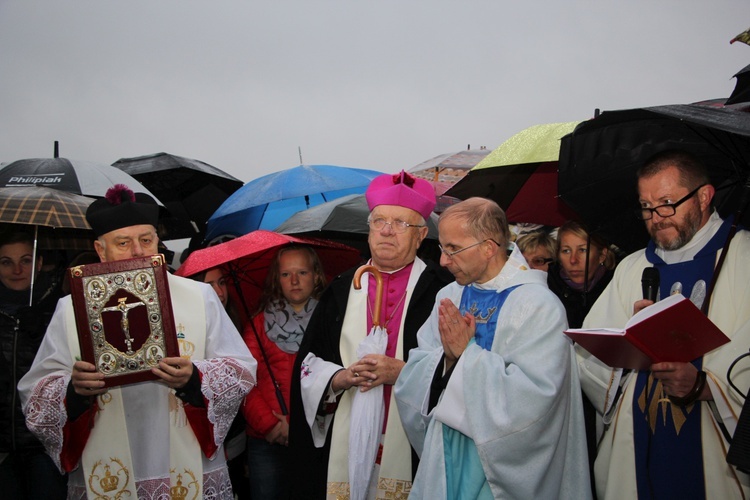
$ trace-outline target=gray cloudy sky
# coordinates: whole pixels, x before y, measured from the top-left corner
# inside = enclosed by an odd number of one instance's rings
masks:
[[[299,164],[298,145],[307,164],[331,164],[395,172],[444,153],[482,146],[493,148],[518,131],[534,124],[589,118],[597,107],[603,110],[686,102],[728,96],[734,87],[732,75],[750,62],[750,46],[728,41],[750,25],[750,3],[746,0],[638,0],[620,1],[340,0],[210,1],[173,0],[81,1],[0,0],[0,162],[52,155],[54,139],[61,142],[61,157],[113,163],[116,159],[164,151],[205,161],[245,181]]]

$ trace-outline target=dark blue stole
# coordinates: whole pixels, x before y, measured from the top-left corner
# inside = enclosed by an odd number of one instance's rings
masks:
[[[701,401],[682,407],[671,404],[658,381],[651,376],[648,370],[638,372],[632,406],[634,431],[636,476],[639,498],[705,498],[705,490],[701,438]],[[719,230],[691,261],[667,265],[655,252],[656,246],[651,240],[645,251],[646,258],[660,271],[660,298],[669,296],[673,287],[680,288],[683,295],[690,298],[694,288],[707,288],[711,281],[718,252],[723,246],[731,225],[730,219],[724,221]],[[702,357],[691,362],[700,370],[702,365]],[[698,308],[703,304],[695,303]]]

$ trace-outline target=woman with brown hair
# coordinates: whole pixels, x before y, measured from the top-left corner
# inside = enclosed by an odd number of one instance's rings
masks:
[[[14,230],[0,231],[0,489],[2,498],[13,499],[50,498],[66,498],[67,476],[60,473],[40,441],[27,429],[17,388],[18,381],[29,371],[61,294],[59,273],[41,271],[43,262],[40,255],[34,256],[34,238],[30,233]]]

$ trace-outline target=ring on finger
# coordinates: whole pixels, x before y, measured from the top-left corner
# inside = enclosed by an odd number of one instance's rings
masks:
[[[359,373],[357,372],[354,373],[355,377],[359,377]]]

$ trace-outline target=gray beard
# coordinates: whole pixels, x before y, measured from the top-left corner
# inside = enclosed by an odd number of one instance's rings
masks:
[[[685,224],[681,227],[678,227],[672,224],[659,225],[657,228],[674,227],[678,230],[678,235],[670,241],[666,242],[662,242],[655,239],[651,234],[656,246],[664,250],[676,250],[681,248],[684,246],[693,238],[700,228],[701,214],[700,210],[689,213],[685,220]]]

